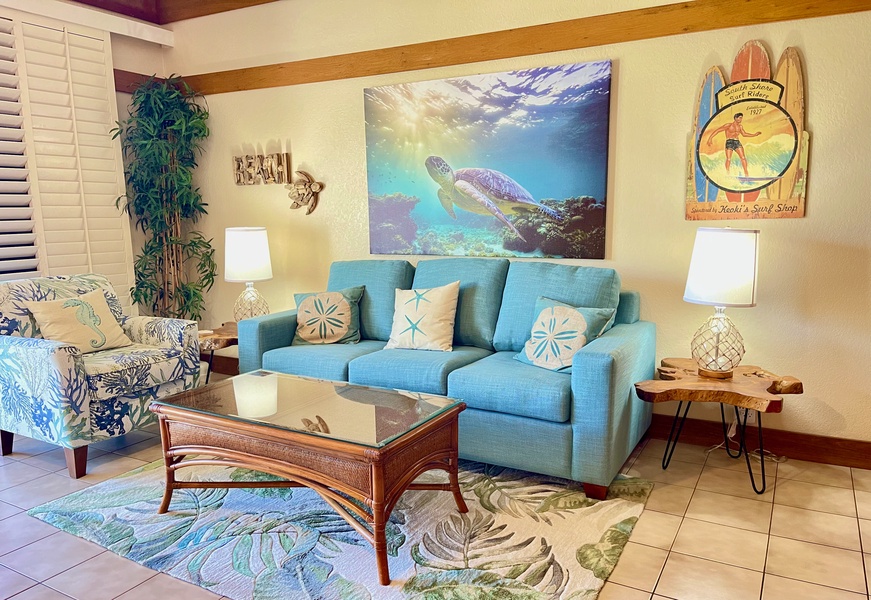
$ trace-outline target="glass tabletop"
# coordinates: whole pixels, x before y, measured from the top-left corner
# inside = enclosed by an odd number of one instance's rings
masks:
[[[174,406],[201,413],[221,416],[244,422],[256,422],[262,425],[345,441],[371,447],[381,447],[457,405],[460,401],[442,396],[364,386],[288,375],[261,370],[237,376],[154,402],[159,405]]]

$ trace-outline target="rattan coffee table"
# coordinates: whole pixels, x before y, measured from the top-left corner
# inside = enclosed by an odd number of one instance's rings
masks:
[[[166,471],[166,490],[158,513],[168,512],[174,490],[184,488],[276,487],[308,487],[316,492],[374,547],[379,578],[382,585],[390,584],[385,527],[394,506],[405,490],[451,490],[459,511],[468,512],[458,484],[458,414],[465,409],[465,403],[444,397],[304,378],[258,370],[151,403],[151,410],[158,414]],[[178,481],[175,474],[180,468],[208,465],[249,468],[282,477],[285,481],[262,482],[208,481]],[[449,473],[449,484],[413,483],[419,475],[435,468]]]

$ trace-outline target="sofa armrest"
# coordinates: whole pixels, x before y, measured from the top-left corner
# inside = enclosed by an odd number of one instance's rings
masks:
[[[144,316],[139,316],[126,319],[122,326],[123,331],[134,343],[157,347],[181,350],[183,375],[186,390],[198,385],[200,366],[200,352],[197,322],[189,320]]]
[[[91,434],[88,383],[79,349],[73,345],[49,340],[0,335],[0,397],[3,405],[0,411],[0,429],[70,448],[88,444]]]
[[[267,351],[291,345],[297,326],[297,311],[294,309],[249,319],[244,319],[238,323],[239,355],[239,372],[243,373],[257,370],[262,368],[262,356]]]
[[[122,325],[123,332],[135,343],[158,347],[184,349],[194,345],[199,346],[197,322],[188,320],[145,316],[127,318]]]
[[[651,406],[638,398],[634,390],[634,382],[653,378],[655,356],[655,324],[638,320],[636,323],[616,325],[602,336],[584,347],[574,356],[572,370],[572,409],[570,418],[573,428],[573,449],[572,472],[575,480],[606,486],[609,484],[650,424]]]

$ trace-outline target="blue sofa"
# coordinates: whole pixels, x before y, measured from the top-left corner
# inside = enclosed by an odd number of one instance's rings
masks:
[[[362,285],[366,288],[360,304],[361,342],[357,344],[323,345],[290,345],[297,325],[295,309],[239,322],[240,372],[262,369],[366,385],[446,395],[463,400],[468,407],[460,416],[459,453],[464,458],[582,481],[588,496],[604,497],[606,489],[650,424],[651,408],[634,394],[633,382],[653,378],[656,326],[639,320],[640,304],[638,293],[620,291],[620,276],[612,269],[564,265],[538,261],[510,261],[504,259],[448,258],[421,261],[416,268],[405,260],[367,260],[336,262],[331,267],[327,288],[331,291]],[[615,325],[575,355],[570,373],[548,371],[513,359],[527,341],[534,319],[534,303],[540,295],[576,306],[617,307]],[[391,332],[395,289],[418,289],[440,286],[457,280],[461,281],[452,352],[384,348]]]

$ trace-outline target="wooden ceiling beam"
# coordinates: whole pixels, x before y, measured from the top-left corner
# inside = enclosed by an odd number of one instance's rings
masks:
[[[277,0],[75,0],[80,3],[110,11],[115,13],[161,25],[187,19],[194,18],[269,3]]]
[[[698,0],[467,36],[311,59],[216,72],[183,76],[192,87],[205,95],[345,79],[465,64],[650,39],[668,36],[785,21],[829,16],[871,10],[871,0]]]
[[[159,24],[165,24],[198,17],[270,3],[277,0],[155,0],[158,4],[159,8],[158,12]]]

